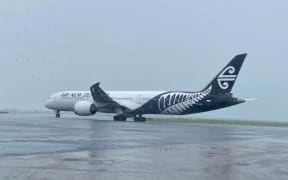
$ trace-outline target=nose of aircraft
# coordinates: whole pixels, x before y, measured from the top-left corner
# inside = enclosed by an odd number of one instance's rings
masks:
[[[45,104],[44,104],[46,108],[51,109],[51,100],[49,99],[47,100],[46,100]]]

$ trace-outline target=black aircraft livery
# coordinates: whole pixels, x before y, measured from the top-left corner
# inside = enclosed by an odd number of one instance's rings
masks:
[[[200,92],[166,92],[157,96],[139,108],[128,113],[133,114],[156,114],[179,115],[183,115],[204,112],[223,108],[239,104],[245,102],[245,100],[239,99],[233,97],[231,91],[240,71],[245,58],[247,54],[242,54],[235,56],[229,64]]]
[[[80,116],[89,116],[93,115],[97,112],[104,113],[110,113],[117,114],[113,117],[115,121],[126,121],[128,117],[133,117],[135,121],[146,121],[145,117],[141,117],[144,114],[183,115],[210,111],[236,105],[245,102],[244,100],[233,97],[231,91],[238,77],[239,73],[247,54],[239,54],[232,59],[203,90],[198,92],[180,91],[105,91],[100,87],[100,83],[96,83],[90,87],[90,91],[68,91],[55,93],[48,98],[45,104],[46,107],[56,112],[56,118],[60,118],[60,111],[71,111]]]
[[[177,115],[182,115],[205,112],[235,105],[245,102],[245,100],[235,98],[231,92],[247,54],[241,54],[234,57],[217,75],[204,89],[198,92],[180,91],[105,91],[100,87],[100,83],[96,83],[90,87],[90,91],[68,91],[56,93],[50,96],[47,100],[45,104],[46,107],[56,112],[56,117],[60,118],[60,111],[74,111],[76,115],[85,116],[93,115],[97,112],[106,113],[112,113],[117,114],[113,117],[115,121],[126,121],[128,117],[133,117],[135,121],[145,121],[146,119],[141,115],[148,114]]]

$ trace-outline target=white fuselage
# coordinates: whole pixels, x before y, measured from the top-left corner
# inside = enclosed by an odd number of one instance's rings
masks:
[[[82,101],[86,101],[92,103],[94,103],[90,92],[88,91],[64,91],[66,92],[62,92],[56,93],[50,96],[47,100],[45,104],[46,107],[53,110],[58,111],[74,111],[74,107],[76,103]],[[156,96],[160,94],[166,92],[164,91],[108,91],[107,94],[110,97],[115,101],[121,105],[122,105],[131,109],[135,109],[141,106]],[[102,112],[105,112],[116,113],[114,109],[109,110],[105,109],[107,110],[102,110]],[[97,110],[101,112],[101,109]]]
[[[94,84],[90,87],[90,91],[69,91],[57,93],[50,96],[45,105],[48,108],[56,111],[56,118],[60,117],[60,111],[74,111],[76,115],[83,116],[93,115],[98,112],[109,113],[114,113],[118,114],[112,118],[116,121],[125,121],[129,117],[134,117],[134,121],[146,121],[141,115],[150,114],[182,115],[205,112],[224,108],[245,102],[246,101],[233,97],[231,91],[240,71],[247,54],[239,54],[233,58],[213,80],[202,90],[197,92],[183,91],[109,91],[107,92],[100,88],[100,83],[98,82]]]

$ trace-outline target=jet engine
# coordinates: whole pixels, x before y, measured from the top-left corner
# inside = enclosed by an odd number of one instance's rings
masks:
[[[97,110],[97,109],[96,105],[90,102],[84,101],[81,101],[77,102],[74,106],[74,111],[76,115],[83,116],[88,116],[96,114]]]

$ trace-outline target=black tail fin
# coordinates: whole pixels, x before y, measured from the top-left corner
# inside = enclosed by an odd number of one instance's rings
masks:
[[[212,94],[217,94],[230,93],[238,76],[240,70],[245,59],[247,55],[248,54],[240,54],[236,56],[235,56],[227,66],[210,82],[205,89],[210,88],[208,87],[212,86]]]

